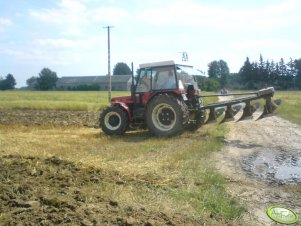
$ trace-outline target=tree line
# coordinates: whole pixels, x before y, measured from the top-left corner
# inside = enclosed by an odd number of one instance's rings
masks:
[[[277,89],[284,90],[295,89],[301,89],[301,58],[293,60],[292,58],[286,63],[282,57],[278,63],[273,60],[265,60],[261,54],[258,60],[251,62],[248,56],[238,73],[230,73],[230,71],[226,61],[222,60],[214,60],[208,64],[208,77],[204,76],[196,76],[197,82],[202,90],[212,91],[216,91],[222,88],[239,89],[258,89],[269,86],[273,86]],[[52,90],[56,88],[56,83],[58,79],[56,72],[53,71],[48,68],[43,68],[38,76],[31,76],[26,82],[29,89],[34,90]],[[4,78],[0,76],[0,90],[4,90],[15,89],[16,81],[12,74],[9,74]],[[113,75],[120,75],[131,74],[131,70],[127,64],[122,62],[119,62],[114,66]],[[77,87],[73,87],[72,90],[99,90],[98,85],[83,84]]]
[[[301,89],[301,59],[292,60],[292,58],[286,63],[282,57],[278,63],[273,60],[264,60],[262,55],[260,55],[259,60],[251,62],[249,58],[247,57],[243,65],[240,69],[238,73],[230,73],[227,63],[223,60],[213,61],[208,64],[208,77],[202,76],[197,76],[196,78],[201,89],[209,91],[215,91],[222,88],[241,89],[260,89],[269,86],[273,86],[277,89],[284,90],[293,90]]]
[[[301,59],[295,60],[291,59],[286,63],[282,57],[279,62],[276,62],[263,59],[261,54],[258,61],[250,62],[249,58],[247,57],[243,65],[238,73],[238,83],[243,84],[241,88],[250,89],[255,89],[261,86],[273,86],[277,89],[285,90],[292,89],[301,89]]]

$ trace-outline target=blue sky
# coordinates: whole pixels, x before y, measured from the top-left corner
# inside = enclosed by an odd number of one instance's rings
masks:
[[[178,61],[182,60],[180,52],[184,51],[188,53],[189,63],[199,70],[207,71],[207,64],[212,61],[222,59],[227,62],[231,72],[237,72],[248,55],[252,61],[258,59],[260,52],[265,59],[273,59],[278,61],[282,56],[286,62],[290,57],[294,59],[301,58],[301,0],[255,0],[251,1],[237,0],[154,0],[150,1],[138,0],[47,0],[43,1],[29,0],[0,0],[0,76],[4,77],[9,73],[13,74],[17,81],[17,87],[24,86],[29,77],[38,75],[42,68],[47,67],[56,72],[59,77],[66,76],[103,75],[107,74],[107,34],[103,26],[114,25],[111,34],[111,57],[112,67],[118,62],[125,62],[129,65],[133,61],[136,69],[140,63],[174,59]]]

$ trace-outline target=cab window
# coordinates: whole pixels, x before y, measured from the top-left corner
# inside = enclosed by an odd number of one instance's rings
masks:
[[[197,84],[193,76],[193,74],[195,74],[192,67],[178,66],[177,67],[177,76],[179,80],[181,80],[184,85],[185,89],[190,84],[194,85],[195,88],[197,88]]]
[[[152,84],[153,90],[170,89],[175,89],[177,88],[176,84],[176,80],[174,67],[166,67],[162,68],[156,68],[155,73],[153,73]]]
[[[151,83],[152,71],[150,70],[145,69],[141,69],[140,71],[140,75],[139,80],[137,86],[136,92],[147,92],[151,90]]]

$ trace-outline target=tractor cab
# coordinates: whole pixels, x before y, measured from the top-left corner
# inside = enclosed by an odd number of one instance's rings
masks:
[[[189,85],[193,85],[193,89],[198,89],[197,85],[192,74],[193,70],[193,66],[181,65],[177,64],[173,61],[165,61],[161,62],[152,63],[144,64],[140,65],[139,73],[136,86],[134,92],[138,94],[150,92],[155,93],[162,92],[174,92],[178,94],[181,93],[185,93]]]

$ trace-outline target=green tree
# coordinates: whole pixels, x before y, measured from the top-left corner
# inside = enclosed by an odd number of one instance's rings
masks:
[[[212,61],[212,62],[208,64],[208,72],[209,78],[217,79],[222,87],[225,87],[227,84],[230,73],[229,68],[227,64],[224,60],[221,60],[217,61]]]
[[[288,75],[287,71],[287,67],[285,63],[283,58],[281,58],[279,64],[279,74],[278,78],[280,87],[282,89],[287,89],[288,87],[287,75]]]
[[[201,90],[205,90],[205,82],[208,78],[208,77],[197,75],[194,76],[194,77],[198,85],[198,86]]]
[[[264,62],[262,54],[260,54],[260,56],[258,66],[257,82],[259,82],[266,81],[267,75],[266,69],[265,66],[265,62]]]
[[[55,88],[56,84],[56,83],[58,79],[56,72],[54,72],[47,68],[45,68],[39,73],[39,77],[37,79],[37,88],[41,90],[49,90]]]
[[[36,89],[38,85],[37,82],[38,78],[34,76],[30,77],[30,78],[26,80],[26,83],[29,89]]]
[[[248,57],[247,57],[245,62],[244,63],[244,64],[240,69],[238,74],[241,84],[243,84],[244,88],[253,88],[253,86],[251,85],[254,81],[254,65],[250,63],[250,61]]]
[[[210,62],[208,65],[208,74],[209,78],[217,79],[219,74],[220,74],[220,73],[219,69],[220,70],[219,66],[218,61],[215,60],[215,61]]]
[[[297,73],[295,62],[291,57],[290,60],[286,65],[287,67],[287,78],[286,80],[288,84],[289,89],[290,88],[296,88],[295,80]]]
[[[8,74],[5,79],[0,80],[0,88],[1,90],[5,90],[14,89],[16,84],[16,81],[12,74]]]
[[[227,85],[230,73],[229,68],[226,62],[222,60],[220,60],[219,63],[220,71],[219,80],[222,87],[225,87]]]
[[[121,62],[117,63],[114,67],[113,71],[113,75],[128,75],[132,74],[130,67],[126,64],[126,63]]]
[[[218,80],[213,78],[208,78],[210,79],[205,80],[205,83],[204,90],[209,91],[216,91],[220,89],[221,87],[221,86]]]
[[[301,58],[297,60],[295,60],[295,61],[296,76],[295,77],[295,83],[298,88],[301,89]]]

